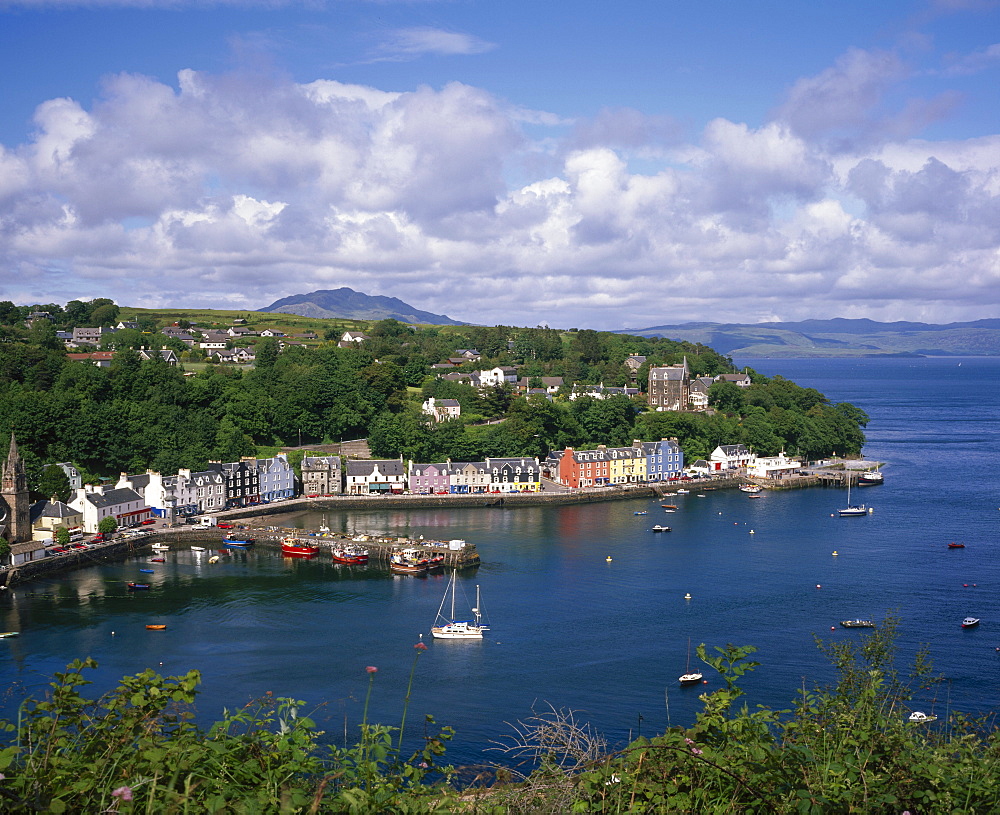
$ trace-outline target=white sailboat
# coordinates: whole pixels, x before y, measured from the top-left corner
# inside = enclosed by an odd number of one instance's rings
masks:
[[[691,642],[689,637],[687,660],[687,665],[685,670],[685,674],[681,675],[678,680],[680,685],[692,685],[700,683],[703,678],[703,674],[697,671],[692,672],[690,668],[690,664]]]
[[[476,604],[470,609],[474,617],[474,622],[455,620],[456,572],[453,571],[440,605],[434,625],[431,630],[432,636],[436,638],[447,639],[482,639],[484,631],[488,631],[490,626],[481,624],[482,616],[480,605],[480,589],[478,583],[476,587]],[[450,616],[444,616],[443,611],[446,603],[449,599],[450,594]]]
[[[839,517],[845,517],[864,516],[868,514],[868,510],[865,504],[856,505],[852,505],[850,500],[851,484],[850,473],[847,474],[848,482],[848,489],[847,506],[838,510]]]

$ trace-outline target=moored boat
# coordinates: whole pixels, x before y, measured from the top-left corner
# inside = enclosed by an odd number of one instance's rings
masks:
[[[170,547],[166,544],[160,543],[155,543],[150,546],[155,551],[168,551]]]
[[[961,543],[951,542],[947,545],[949,549],[965,548],[965,544]]]
[[[148,630],[165,630],[167,626],[164,624],[148,624],[144,627]]]
[[[855,619],[853,620],[845,620],[841,621],[840,626],[847,628],[874,628],[875,624],[872,620],[860,619]]]
[[[331,549],[331,555],[334,562],[349,565],[364,565],[368,563],[369,557],[368,551],[359,547],[353,546],[347,546]]]
[[[475,621],[463,621],[455,619],[455,594],[457,586],[457,572],[452,572],[449,582],[441,602],[435,622],[431,629],[432,637],[440,639],[482,639],[484,631],[488,631],[490,626],[482,624],[482,615],[480,607],[480,594],[478,584],[476,588],[476,604],[470,608]],[[449,596],[451,601],[450,608],[450,616],[446,616],[442,613]]]
[[[935,721],[937,717],[933,715],[928,715],[921,711],[913,711],[908,718],[908,721],[912,723],[927,723]]]
[[[403,552],[394,552],[391,556],[389,565],[391,572],[399,574],[425,574],[429,567],[429,562],[427,559],[414,557],[408,550]]]
[[[644,510],[642,511],[635,511],[633,514],[637,516],[643,515],[647,515],[649,511]]]
[[[699,684],[703,678],[703,674],[696,671],[691,671],[690,666],[691,642],[689,637],[687,659],[687,663],[685,673],[678,678],[678,683],[683,686]]]
[[[663,526],[657,524],[652,527],[650,531],[657,533],[666,532],[670,532],[672,528]]]
[[[14,638],[18,637],[20,632],[16,631],[10,631],[6,632],[0,632],[0,639],[9,638]]]
[[[961,624],[963,628],[969,628],[977,626],[980,624],[980,618],[975,618],[970,616],[965,618],[964,618]]]
[[[306,544],[293,537],[288,537],[281,540],[281,551],[284,556],[295,557],[312,557],[319,553],[320,550],[318,546]]]
[[[861,486],[866,486],[881,485],[885,479],[883,475],[879,470],[877,465],[876,468],[860,473],[858,479],[858,484]]]
[[[147,590],[150,588],[149,584],[146,584],[134,582],[127,582],[127,589],[131,591],[140,590]]]
[[[758,485],[754,484],[744,484],[739,487],[740,491],[753,494],[758,493],[762,491],[762,487]]]
[[[255,545],[255,539],[251,537],[242,537],[228,536],[223,538],[223,546],[230,548],[247,548]]]

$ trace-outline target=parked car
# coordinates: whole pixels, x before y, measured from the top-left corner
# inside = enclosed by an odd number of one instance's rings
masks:
[[[103,533],[98,533],[92,538],[92,543],[99,543],[104,541],[105,537]]]
[[[47,550],[51,554],[62,554],[68,551],[65,547],[59,546],[55,546]]]
[[[155,524],[156,520],[155,518],[149,518],[142,521],[140,525],[150,525]]]
[[[220,529],[230,529],[234,528],[234,524],[227,522],[219,522],[215,525]]]

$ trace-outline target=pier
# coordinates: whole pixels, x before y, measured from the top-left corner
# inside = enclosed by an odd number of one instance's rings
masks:
[[[393,553],[406,549],[416,549],[430,556],[444,555],[443,565],[457,570],[480,565],[480,558],[475,545],[463,540],[439,541],[393,536],[359,535],[353,536],[330,532],[316,532],[294,528],[272,527],[247,527],[257,542],[265,541],[279,546],[282,539],[294,539],[297,543],[317,546],[328,551],[348,545],[357,546],[368,551],[370,560],[387,565]]]

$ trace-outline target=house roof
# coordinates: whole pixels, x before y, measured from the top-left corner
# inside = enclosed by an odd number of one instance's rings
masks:
[[[356,477],[372,475],[377,465],[380,474],[388,476],[401,476],[405,474],[402,462],[398,459],[392,459],[390,460],[348,460],[347,465],[347,475]]]
[[[85,495],[86,500],[97,508],[108,507],[114,506],[135,501],[142,502],[142,498],[134,489],[128,488],[115,488],[102,492],[90,492]]]

